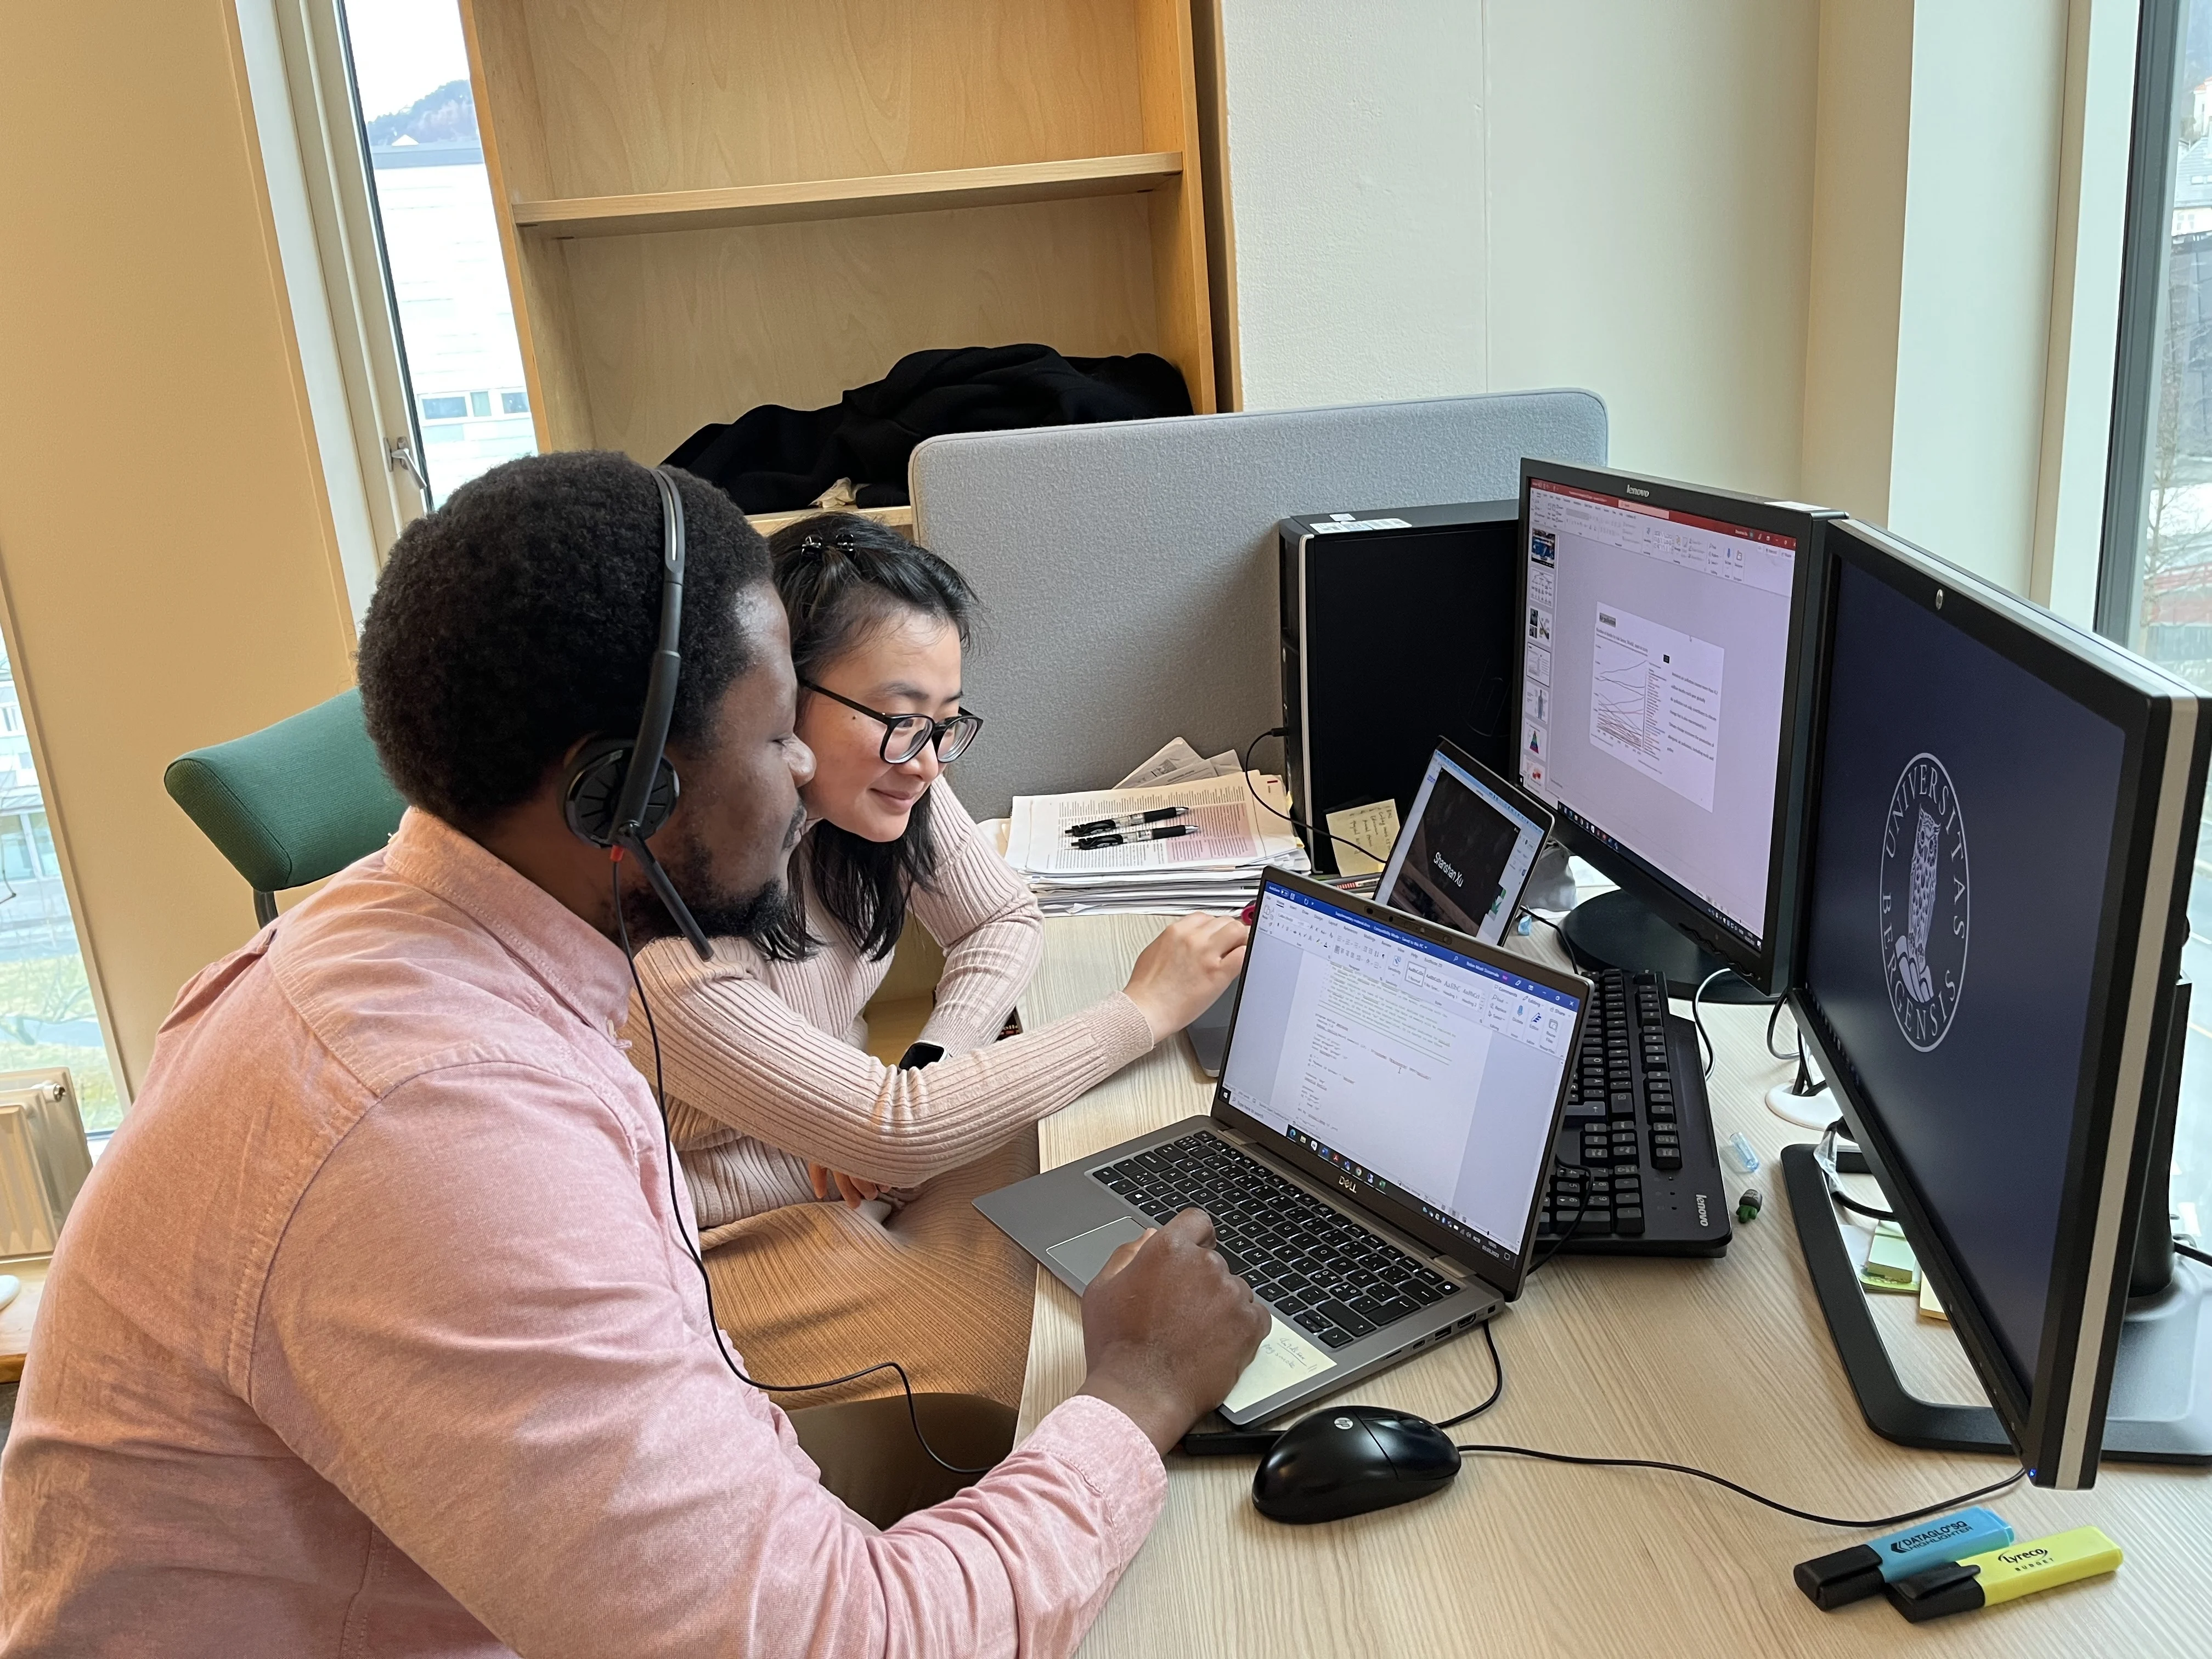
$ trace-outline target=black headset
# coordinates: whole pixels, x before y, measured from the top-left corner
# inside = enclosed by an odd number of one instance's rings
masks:
[[[652,889],[702,960],[712,960],[712,945],[647,843],[665,824],[680,797],[679,777],[664,753],[682,665],[678,646],[686,546],[684,512],[677,485],[666,468],[655,468],[651,474],[661,494],[664,528],[663,573],[659,641],[653,658],[640,726],[635,738],[599,738],[586,744],[571,762],[563,787],[565,820],[573,832],[590,844],[608,849],[616,860],[628,854],[640,860]]]
[[[664,572],[659,641],[653,659],[638,734],[635,739],[600,738],[588,742],[571,762],[563,787],[564,816],[572,832],[591,845],[608,848],[614,860],[632,854],[641,862],[651,886],[702,961],[713,959],[712,945],[646,843],[664,825],[680,797],[680,780],[664,753],[681,665],[678,642],[685,551],[684,517],[676,483],[666,467],[651,472],[661,494],[664,520]],[[768,1383],[751,1377],[738,1365],[723,1337],[714,1310],[713,1285],[696,1244],[678,1232],[678,1243],[700,1274],[717,1353],[738,1381],[768,1393],[802,1392],[833,1388],[890,1368],[901,1382],[915,1438],[933,1462],[957,1474],[981,1474],[989,1468],[955,1466],[936,1451],[922,1431],[910,1378],[902,1364],[889,1359],[833,1379],[796,1384]],[[654,1063],[654,1091],[663,1125],[672,1216],[678,1215],[677,1170],[658,1032],[620,906],[619,879],[611,877],[618,934],[650,1036]]]

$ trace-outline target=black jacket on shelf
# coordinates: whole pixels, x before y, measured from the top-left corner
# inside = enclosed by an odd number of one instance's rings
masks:
[[[836,405],[808,412],[771,404],[754,408],[733,422],[705,425],[666,458],[668,462],[720,487],[749,514],[802,509],[842,478],[853,480],[859,505],[875,507],[907,502],[907,459],[919,441],[941,434],[1189,415],[1193,405],[1176,367],[1154,354],[1070,359],[1040,343],[918,351],[902,358],[883,380],[847,392]]]

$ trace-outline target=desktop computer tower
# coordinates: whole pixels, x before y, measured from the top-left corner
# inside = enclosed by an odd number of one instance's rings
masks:
[[[1279,524],[1283,720],[1289,787],[1316,868],[1337,871],[1333,845],[1320,832],[1328,812],[1391,798],[1406,815],[1439,735],[1502,775],[1512,776],[1518,500],[1505,501],[1287,518]]]

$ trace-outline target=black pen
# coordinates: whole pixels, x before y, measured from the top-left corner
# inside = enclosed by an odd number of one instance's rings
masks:
[[[1070,825],[1062,830],[1064,836],[1073,839],[1099,835],[1150,823],[1159,823],[1188,816],[1191,809],[1186,806],[1174,806],[1151,810]]]
[[[1125,834],[1107,834],[1087,836],[1075,840],[1073,846],[1079,850],[1092,850],[1118,846],[1163,840],[1200,833],[1199,825],[1174,824],[1157,829],[1132,830]]]

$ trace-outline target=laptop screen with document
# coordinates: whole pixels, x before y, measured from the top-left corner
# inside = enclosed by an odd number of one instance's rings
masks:
[[[1262,890],[1217,1104],[1280,1139],[1300,1164],[1318,1161],[1341,1190],[1514,1292],[1533,1234],[1536,1199],[1548,1169],[1585,994],[1584,983],[1442,929],[1272,872]]]

